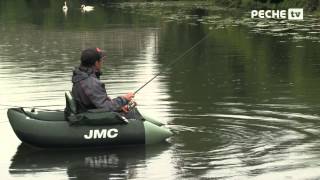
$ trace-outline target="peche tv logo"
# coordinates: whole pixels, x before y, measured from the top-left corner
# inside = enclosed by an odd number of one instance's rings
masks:
[[[303,9],[301,8],[290,8],[287,10],[252,10],[251,13],[251,18],[272,19],[280,19],[297,20],[303,20]]]

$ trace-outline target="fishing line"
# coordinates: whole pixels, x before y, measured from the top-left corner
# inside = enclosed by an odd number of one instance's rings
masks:
[[[172,66],[172,67],[186,55],[190,52],[196,47],[200,44],[206,39],[207,39],[210,33],[210,32],[208,33],[201,39],[191,47],[178,57],[175,60],[168,64],[164,66],[164,69],[165,70],[161,71],[154,76],[148,81],[135,91],[134,94],[138,93],[138,92],[152,81],[165,71],[168,67]]]

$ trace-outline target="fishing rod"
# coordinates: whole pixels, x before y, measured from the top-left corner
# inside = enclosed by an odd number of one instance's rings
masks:
[[[29,106],[20,106],[10,105],[4,104],[0,104],[0,106],[2,106],[10,108],[26,108],[35,109],[47,111],[62,112],[65,110],[56,110],[41,108],[42,107],[51,107],[56,105],[41,106],[31,106],[33,107]]]
[[[206,39],[207,39],[210,33],[210,32],[208,33],[201,39],[191,47],[182,54],[175,59],[175,60],[168,64],[164,66],[164,70],[162,71],[161,71],[154,76],[139,88],[133,93],[136,94],[147,85],[160,75],[168,68],[171,66],[172,67],[177,64],[177,62],[181,60],[182,58],[183,57],[193,50],[196,47],[200,44]]]
[[[55,105],[45,106],[35,106],[31,107],[23,106],[19,106],[4,104],[0,104],[0,106],[2,106],[10,108],[29,108],[33,110],[36,109],[45,111],[60,112],[64,112],[64,110],[56,110],[41,108],[42,107],[51,107]],[[4,121],[0,121],[0,125],[8,122],[10,121],[6,120]],[[1,109],[0,110],[6,110],[3,108]]]

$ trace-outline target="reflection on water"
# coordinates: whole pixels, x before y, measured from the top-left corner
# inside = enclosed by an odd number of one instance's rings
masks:
[[[138,170],[147,166],[148,160],[158,156],[168,148],[168,144],[162,144],[157,146],[147,147],[143,146],[96,149],[76,149],[64,150],[58,149],[52,150],[40,149],[36,149],[22,143],[18,148],[16,154],[13,156],[9,171],[12,176],[17,177],[39,173],[51,174],[53,178],[55,173],[66,173],[70,179],[112,179],[116,178],[127,179],[137,178],[138,174]]]
[[[93,13],[81,14],[78,1],[71,1],[67,16],[62,13],[61,6],[54,1],[31,1],[0,1],[0,104],[9,104],[25,106],[51,106],[45,108],[64,109],[64,91],[71,88],[70,78],[73,66],[78,65],[80,50],[88,46],[97,46],[107,51],[107,58],[103,72],[102,81],[106,82],[109,94],[115,96],[137,89],[150,78],[159,72],[164,72],[136,96],[141,110],[158,117],[158,121],[167,122],[176,134],[170,140],[170,148],[157,148],[148,155],[148,150],[141,147],[80,151],[75,150],[67,151],[34,150],[21,145],[8,124],[4,106],[0,110],[0,127],[3,149],[0,158],[0,172],[6,179],[19,178],[45,179],[55,177],[62,179],[101,179],[105,178],[160,179],[202,178],[259,179],[319,179],[320,119],[320,88],[319,43],[309,38],[300,38],[298,42],[291,38],[303,35],[316,37],[317,20],[308,15],[312,27],[307,24],[304,31],[299,31],[305,24],[301,22],[291,25],[294,29],[284,30],[288,22],[278,22],[267,25],[263,22],[250,21],[245,18],[237,20],[226,16],[238,16],[223,12],[220,8],[206,9],[199,6],[194,10],[190,4],[180,11],[175,11],[175,5],[164,5],[165,11],[149,4],[139,8],[123,6],[118,7],[96,4]],[[209,38],[197,47],[174,68],[164,71],[165,66],[210,32]],[[150,9],[158,9],[151,14]],[[278,37],[279,32],[286,35]]]

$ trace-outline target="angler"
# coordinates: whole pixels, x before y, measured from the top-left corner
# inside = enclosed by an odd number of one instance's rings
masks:
[[[126,95],[111,99],[107,94],[105,86],[100,80],[101,71],[105,57],[105,53],[98,48],[89,48],[82,51],[80,61],[80,66],[75,68],[73,71],[72,81],[73,85],[72,90],[72,96],[75,98],[78,111],[77,113],[85,112],[91,109],[99,109],[104,111],[113,112],[118,112],[122,111],[124,112],[128,112],[128,103],[133,100],[134,94],[132,93],[127,93]]]
[[[120,113],[112,111],[94,111],[86,110],[87,107],[83,108],[82,105],[98,108],[113,110],[112,107],[118,107],[115,109],[125,111],[133,112],[133,116],[137,114],[136,108],[130,108],[130,105],[134,107],[134,103],[129,102],[136,94],[164,71],[161,71],[144,84],[133,93],[130,93],[117,99],[123,103],[118,103],[117,106],[100,106],[97,104],[113,104],[112,100],[107,98],[106,91],[100,100],[103,102],[91,102],[92,98],[90,93],[83,91],[88,99],[88,104],[84,103],[79,105],[79,99],[81,96],[74,91],[76,100],[68,90],[65,94],[66,102],[65,111],[37,111],[33,109],[29,111],[22,107],[8,109],[7,115],[10,123],[15,133],[20,140],[29,144],[41,147],[91,147],[117,145],[140,144],[151,144],[158,143],[165,140],[174,134],[160,122],[141,114],[128,119]],[[187,54],[191,51],[207,38],[210,35],[208,34],[201,39],[181,55],[170,63],[165,66],[166,69],[175,65]],[[90,75],[93,76],[93,81],[101,86],[99,90],[105,90],[103,84],[99,80],[97,71],[91,71]],[[103,58],[101,50],[97,48],[93,50],[96,56],[94,63]],[[87,141],[91,139],[97,139],[94,141]],[[93,126],[100,129],[92,129]],[[105,141],[106,137],[110,140]],[[80,82],[79,87],[82,88]],[[97,100],[96,97],[92,99]],[[111,102],[106,103],[107,100]],[[88,78],[90,77],[82,76]]]

